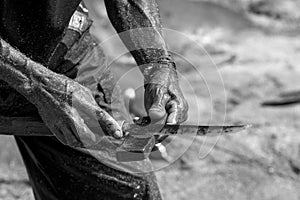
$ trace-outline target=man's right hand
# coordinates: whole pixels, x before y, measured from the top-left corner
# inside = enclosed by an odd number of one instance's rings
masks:
[[[57,138],[64,144],[75,147],[87,147],[96,144],[105,135],[109,135],[118,138],[122,138],[122,129],[114,119],[105,111],[98,106],[90,90],[76,82],[62,75],[53,72],[42,65],[31,60],[0,38],[0,79],[6,82],[20,93],[36,106],[44,122]]]
[[[61,75],[57,75],[52,80],[43,85],[37,86],[36,91],[42,94],[38,95],[41,99],[35,103],[43,120],[48,127],[62,143],[75,147],[88,147],[98,142],[101,136],[108,135],[118,138],[122,138],[122,129],[114,119],[105,111],[98,106],[90,90],[76,82],[67,78],[67,77]]]

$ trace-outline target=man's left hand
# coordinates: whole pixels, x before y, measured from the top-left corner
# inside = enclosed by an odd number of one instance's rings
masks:
[[[151,123],[156,123],[179,124],[187,120],[188,103],[187,103],[179,86],[178,80],[178,76],[175,68],[165,67],[160,67],[156,70],[149,76],[150,78],[145,80],[145,107],[149,117],[151,118]]]

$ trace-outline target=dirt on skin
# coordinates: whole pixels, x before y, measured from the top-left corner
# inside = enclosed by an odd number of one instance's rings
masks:
[[[196,24],[189,25],[196,28],[187,31],[188,36],[205,47],[209,53],[216,66],[204,52],[200,50],[189,40],[169,40],[169,46],[181,54],[176,57],[179,73],[188,81],[182,81],[181,86],[190,105],[189,118],[188,123],[215,123],[235,124],[246,123],[253,124],[252,128],[237,134],[215,138],[196,138],[191,146],[189,139],[177,138],[166,147],[172,158],[178,157],[178,150],[189,146],[188,150],[171,164],[167,165],[162,161],[153,161],[156,167],[165,166],[156,173],[165,199],[193,199],[213,200],[220,199],[229,199],[238,200],[245,199],[282,200],[286,199],[295,200],[300,199],[300,137],[299,133],[300,125],[300,105],[294,105],[282,107],[262,107],[261,102],[283,91],[300,90],[300,69],[298,65],[300,61],[300,40],[296,37],[292,37],[281,34],[267,34],[250,26],[241,27],[248,20],[241,17],[242,24],[236,27],[236,17],[236,13],[231,13],[227,10],[220,12],[219,8],[210,7],[211,26]],[[0,199],[7,200],[25,199],[32,200],[33,196],[27,176],[13,138],[2,135],[0,142]],[[121,61],[114,66],[119,76],[130,69],[133,63]],[[171,22],[166,23],[164,27],[171,27],[179,31],[184,31],[187,21],[183,22],[178,19],[177,25],[173,26]],[[191,63],[204,75],[200,78],[193,70]],[[137,83],[127,81],[122,88],[133,87]],[[186,11],[180,14],[192,15],[193,13]],[[224,20],[218,24],[213,22],[219,19]],[[165,19],[170,14],[164,12]],[[166,10],[170,7],[164,6],[162,10]],[[181,17],[187,19],[189,15]],[[171,5],[176,7],[176,2]],[[108,33],[111,28],[107,27]]]

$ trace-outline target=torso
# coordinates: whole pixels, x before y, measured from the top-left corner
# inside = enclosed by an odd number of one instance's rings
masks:
[[[73,13],[82,0],[10,0],[0,0],[0,13],[1,17],[0,26],[0,36],[23,53],[30,57],[34,60],[43,64],[47,63],[47,60],[61,38],[64,30],[67,26],[70,19]]]
[[[47,66],[50,57],[58,43],[61,41],[65,28],[68,26],[70,18],[82,0],[0,0],[0,36],[14,47],[18,49],[33,60]],[[31,104],[21,95],[16,91],[7,85],[4,81],[0,80],[0,114],[6,116],[33,116],[37,114],[36,108]]]

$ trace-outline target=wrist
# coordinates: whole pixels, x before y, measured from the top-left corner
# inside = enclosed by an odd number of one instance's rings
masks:
[[[170,55],[166,55],[168,56],[162,56],[156,59],[149,63],[141,65],[139,65],[139,67],[144,77],[145,82],[149,82],[150,81],[159,73],[164,73],[177,74],[176,71],[176,67],[175,63]]]

